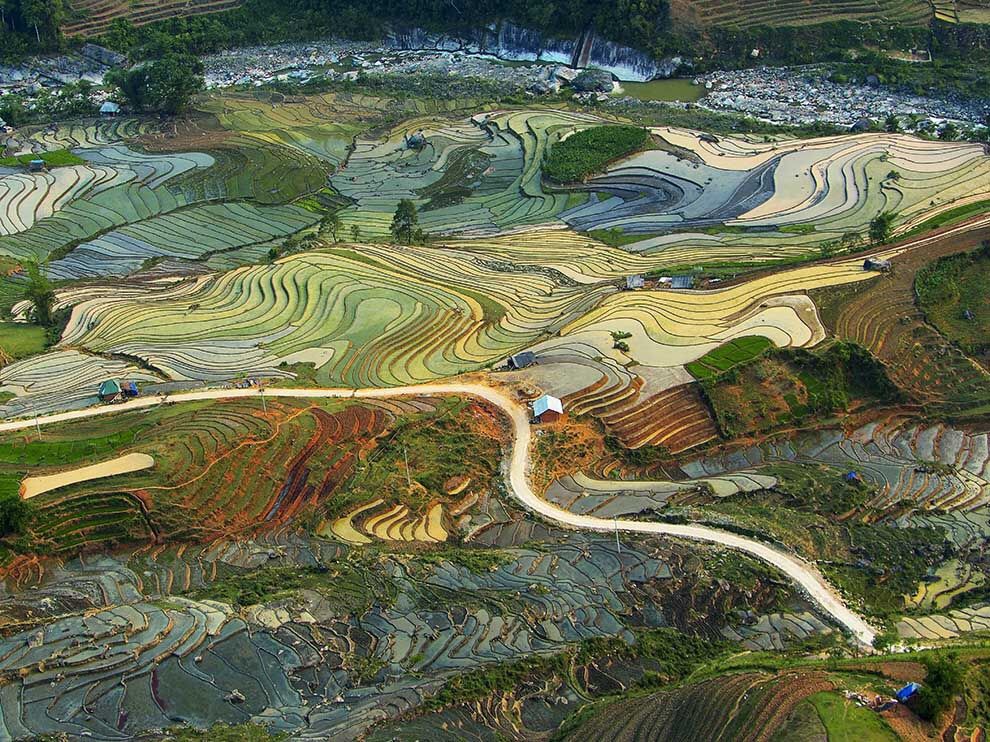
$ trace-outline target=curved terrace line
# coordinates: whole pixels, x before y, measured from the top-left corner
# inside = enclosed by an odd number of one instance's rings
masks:
[[[801,558],[761,542],[735,534],[703,526],[599,518],[570,512],[545,501],[533,490],[529,482],[531,426],[527,408],[499,390],[476,382],[450,382],[386,388],[342,389],[305,389],[273,388],[264,392],[265,396],[311,399],[318,398],[376,399],[415,395],[465,395],[480,398],[496,406],[508,416],[513,426],[512,450],[505,467],[507,480],[514,495],[526,508],[547,519],[568,527],[601,532],[617,531],[670,536],[713,543],[745,553],[767,563],[788,575],[826,613],[864,645],[871,645],[876,635],[875,629],[847,606],[814,566]],[[161,397],[145,397],[117,405],[78,410],[31,419],[0,423],[0,432],[14,431],[31,427],[156,406],[165,400]],[[214,389],[170,395],[167,399],[171,402],[257,397],[259,393],[252,389]]]

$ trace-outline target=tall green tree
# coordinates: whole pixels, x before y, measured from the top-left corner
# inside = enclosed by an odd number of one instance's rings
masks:
[[[869,236],[872,243],[877,244],[881,244],[889,240],[892,232],[893,225],[896,215],[894,212],[886,211],[879,214],[870,221],[869,228]]]
[[[24,295],[34,306],[34,319],[35,323],[44,327],[50,327],[54,324],[53,307],[55,299],[54,289],[43,268],[35,262],[25,264],[25,270],[28,280]]]
[[[20,14],[23,21],[27,26],[33,27],[38,45],[42,45],[42,34],[40,30],[44,29],[46,38],[57,39],[60,27],[65,19],[65,8],[62,0],[20,0]]]
[[[391,224],[391,233],[394,240],[402,244],[411,244],[418,231],[418,216],[415,204],[410,199],[402,199],[397,206]]]
[[[341,227],[341,222],[338,214],[334,212],[323,217],[320,222],[320,232],[330,234],[334,242],[338,242],[338,233]]]
[[[105,78],[107,84],[114,86],[130,107],[137,111],[157,111],[172,115],[179,113],[185,109],[193,96],[203,88],[204,84],[202,63],[196,57],[186,54],[168,54],[160,59],[126,70],[112,70]]]
[[[0,536],[20,533],[24,527],[30,514],[30,504],[15,493],[6,493],[0,496]]]

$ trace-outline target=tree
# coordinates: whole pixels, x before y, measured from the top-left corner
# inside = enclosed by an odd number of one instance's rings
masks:
[[[24,296],[34,305],[34,319],[35,323],[44,327],[50,327],[54,324],[53,307],[55,296],[51,282],[38,263],[26,263],[25,268],[28,281]]]
[[[329,232],[334,242],[337,242],[338,238],[338,233],[341,226],[340,218],[336,212],[323,217],[320,222],[320,233]]]
[[[361,231],[359,225],[353,224],[351,227],[351,234],[353,242],[360,242]]]
[[[900,122],[895,114],[889,114],[885,121],[884,128],[887,133],[897,133],[901,131]]]
[[[391,233],[394,240],[402,244],[411,244],[416,236],[418,225],[418,216],[415,205],[410,199],[402,199],[397,206],[393,218],[391,225]]]
[[[0,496],[0,537],[21,532],[30,514],[30,504],[13,492]]]
[[[938,133],[938,137],[942,140],[949,141],[957,139],[959,135],[959,131],[957,126],[951,122],[946,122],[941,128]]]
[[[854,231],[844,232],[841,238],[841,244],[843,248],[850,249],[855,246],[858,245],[861,239],[861,235],[857,232]]]
[[[923,718],[930,721],[936,721],[938,717],[950,707],[954,699],[963,689],[962,672],[954,654],[940,655],[923,660],[927,670],[924,682],[916,697],[911,701],[912,708]]]
[[[20,14],[23,21],[26,25],[33,27],[38,45],[40,46],[42,42],[41,28],[45,28],[45,37],[57,38],[60,26],[64,20],[65,12],[62,0],[20,0]]]
[[[875,244],[881,244],[886,242],[890,239],[893,223],[896,217],[894,212],[885,211],[879,214],[869,222],[869,234],[871,242]]]
[[[125,70],[113,70],[107,74],[105,81],[116,88],[129,105],[136,111],[153,110],[172,115],[179,113],[187,106],[193,95],[202,90],[204,84],[202,63],[194,56],[186,54],[168,54],[160,59]]]

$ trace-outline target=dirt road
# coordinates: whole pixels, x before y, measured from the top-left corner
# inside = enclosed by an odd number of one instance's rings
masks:
[[[715,543],[753,556],[777,568],[799,585],[808,597],[864,645],[871,645],[876,634],[874,628],[844,604],[832,587],[827,583],[815,566],[793,555],[758,541],[717,529],[700,526],[624,520],[610,520],[576,514],[562,509],[542,499],[531,488],[528,477],[531,430],[527,408],[504,393],[484,384],[449,382],[390,388],[354,389],[306,389],[274,388],[264,391],[266,397],[376,399],[415,395],[461,395],[478,397],[500,408],[511,420],[514,435],[511,454],[505,466],[507,479],[514,495],[525,507],[547,519],[572,528],[605,532],[619,531],[669,536]],[[163,401],[158,397],[145,397],[118,404],[50,415],[40,418],[0,423],[0,433],[9,431],[156,406]],[[199,400],[258,397],[258,389],[214,389],[170,395],[168,400],[175,403]]]

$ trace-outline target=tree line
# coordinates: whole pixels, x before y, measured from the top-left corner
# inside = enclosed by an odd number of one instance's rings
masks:
[[[67,20],[69,9],[65,0],[0,0],[0,57],[14,57],[29,51],[48,50],[56,47],[59,42],[61,25]]]

